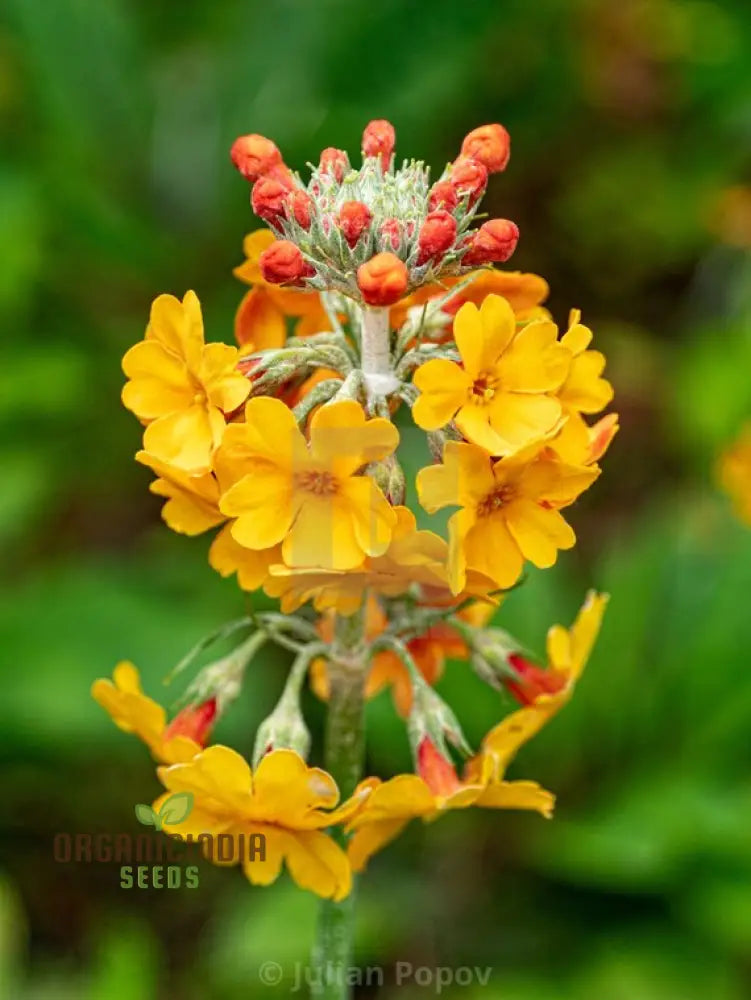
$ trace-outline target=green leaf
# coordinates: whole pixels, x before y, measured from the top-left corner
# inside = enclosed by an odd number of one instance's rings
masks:
[[[145,826],[157,826],[158,817],[150,805],[141,803],[135,805],[135,814],[138,821]]]
[[[181,823],[189,816],[193,806],[193,793],[189,792],[182,792],[171,795],[163,804],[159,813],[159,820],[161,825],[175,825]]]

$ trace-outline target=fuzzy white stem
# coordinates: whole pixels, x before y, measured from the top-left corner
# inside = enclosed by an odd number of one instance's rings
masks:
[[[369,392],[376,396],[385,396],[395,391],[400,384],[393,371],[390,346],[389,308],[363,306],[361,314],[361,359],[362,369]]]

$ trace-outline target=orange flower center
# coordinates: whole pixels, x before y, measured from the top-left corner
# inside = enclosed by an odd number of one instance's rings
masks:
[[[511,486],[506,484],[496,488],[493,492],[485,496],[480,502],[477,507],[477,516],[481,518],[489,516],[496,512],[509,503],[515,497],[515,489]]]
[[[295,479],[296,485],[298,489],[320,496],[331,496],[338,492],[339,485],[337,480],[331,472],[310,470],[298,474]]]
[[[492,372],[482,372],[473,383],[469,391],[469,402],[478,405],[487,405],[493,398],[498,387],[498,379],[494,376]]]

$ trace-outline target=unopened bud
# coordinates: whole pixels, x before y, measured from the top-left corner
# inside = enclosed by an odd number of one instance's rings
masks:
[[[418,237],[419,254],[417,264],[421,265],[434,258],[443,256],[456,240],[457,224],[453,216],[444,210],[437,210],[429,213],[420,229]]]
[[[213,697],[202,703],[190,705],[180,711],[166,728],[163,738],[165,742],[179,736],[188,738],[203,747],[207,742],[217,715],[217,699]]]
[[[251,195],[251,205],[256,215],[273,225],[286,215],[286,204],[291,192],[289,186],[275,178],[269,177],[262,177],[253,184]]]
[[[251,182],[268,173],[274,168],[282,165],[282,156],[276,145],[270,140],[263,136],[255,134],[251,134],[238,137],[233,144],[230,153],[233,164],[242,175]]]
[[[296,698],[288,698],[283,696],[272,713],[261,723],[257,731],[254,747],[253,758],[254,769],[266,754],[278,749],[290,749],[296,751],[301,757],[306,758],[310,748],[310,734],[305,723]]]
[[[448,179],[437,183],[430,189],[428,205],[431,212],[439,209],[443,209],[449,212],[453,212],[457,205],[459,200],[456,189]]]
[[[344,202],[339,210],[338,223],[343,235],[350,248],[354,248],[363,233],[369,226],[372,220],[372,213],[365,204],[359,201],[354,200]]]
[[[467,755],[471,751],[455,713],[429,684],[424,681],[418,681],[413,676],[412,681],[413,700],[408,722],[408,730],[413,751],[417,757],[419,747],[426,736],[441,750],[445,750],[447,741]]]
[[[379,232],[380,240],[380,244],[383,249],[396,251],[400,248],[402,237],[402,227],[400,221],[395,218],[387,218],[381,225]]]
[[[289,200],[289,209],[292,215],[300,226],[306,230],[310,229],[311,221],[311,210],[314,204],[312,199],[307,192],[297,187],[292,194]]]
[[[259,264],[264,279],[271,284],[296,283],[307,277],[312,277],[316,271],[306,262],[299,248],[289,240],[277,240],[272,244],[260,255]]]
[[[345,151],[332,147],[326,147],[321,154],[319,164],[319,171],[324,174],[331,174],[339,184],[341,183],[350,166],[348,155]]]
[[[403,469],[394,455],[390,455],[384,459],[370,464],[367,468],[367,472],[373,479],[391,505],[400,507],[404,502],[406,491],[406,481]]]
[[[519,230],[515,223],[502,219],[493,219],[485,223],[469,237],[469,248],[462,258],[461,262],[463,266],[476,266],[487,263],[499,263],[507,261],[513,254],[519,238]]]
[[[489,173],[496,173],[504,170],[510,157],[510,135],[502,125],[495,123],[476,128],[467,134],[462,144],[461,151],[463,156],[470,157],[483,165]]]
[[[424,736],[417,746],[415,754],[417,773],[435,796],[446,797],[457,791],[461,786],[461,782],[457,774],[456,769],[451,761],[431,740],[428,736]]]
[[[394,127],[389,121],[381,119],[371,120],[364,130],[362,140],[362,151],[363,157],[379,157],[384,173],[389,169],[396,139]]]
[[[484,165],[470,157],[461,157],[454,162],[449,177],[449,181],[454,188],[459,197],[469,196],[469,206],[474,205],[484,192],[487,185],[488,171]]]
[[[363,298],[367,304],[375,306],[391,306],[404,295],[408,282],[408,272],[405,264],[391,252],[381,252],[359,267],[357,274],[357,282]]]
[[[566,686],[567,676],[562,672],[542,668],[532,663],[517,653],[513,653],[508,656],[508,661],[513,669],[517,679],[506,676],[502,679],[508,692],[522,705],[531,705],[542,695],[554,695]]]

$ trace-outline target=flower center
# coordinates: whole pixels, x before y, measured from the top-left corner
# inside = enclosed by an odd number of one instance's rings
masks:
[[[469,402],[479,405],[486,405],[493,399],[498,387],[498,381],[495,377],[492,372],[482,372],[475,380],[469,390]]]
[[[298,474],[295,478],[296,485],[298,489],[320,496],[330,496],[338,493],[338,481],[332,473],[325,471],[320,471],[310,470]]]
[[[491,515],[499,510],[513,499],[515,495],[515,491],[513,487],[507,484],[498,487],[491,493],[485,496],[480,502],[477,507],[477,517],[486,517]]]

